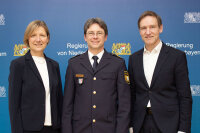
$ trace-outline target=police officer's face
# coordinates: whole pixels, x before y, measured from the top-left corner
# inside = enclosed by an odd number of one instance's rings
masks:
[[[84,38],[88,45],[88,49],[91,51],[96,50],[100,51],[104,49],[104,43],[107,39],[107,35],[105,35],[105,33],[103,29],[97,24],[92,24],[88,29],[85,35],[84,34]]]
[[[157,20],[155,17],[151,16],[147,16],[143,18],[140,22],[140,34],[142,38],[143,42],[144,40],[145,45],[150,46],[155,46],[160,42],[159,35],[163,30],[163,26],[161,25],[159,28]]]

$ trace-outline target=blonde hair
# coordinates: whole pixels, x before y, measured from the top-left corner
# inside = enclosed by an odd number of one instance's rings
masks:
[[[33,32],[35,30],[40,27],[43,27],[45,30],[48,38],[50,39],[50,35],[49,30],[45,22],[44,21],[36,20],[31,22],[30,22],[25,31],[24,36],[24,41],[23,39],[24,44],[28,46],[29,48],[29,38]]]

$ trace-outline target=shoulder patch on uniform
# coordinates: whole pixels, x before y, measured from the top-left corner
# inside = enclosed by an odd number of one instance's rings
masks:
[[[124,75],[125,81],[129,84],[130,84],[129,75],[127,71],[124,71]]]

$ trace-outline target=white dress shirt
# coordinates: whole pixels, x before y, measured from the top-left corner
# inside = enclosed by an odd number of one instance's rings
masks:
[[[150,88],[151,84],[152,78],[154,71],[157,61],[160,51],[162,47],[162,42],[160,41],[159,43],[151,52],[146,49],[144,45],[143,60],[144,73],[147,81],[147,82]],[[151,107],[151,106],[150,99],[147,105],[147,107]]]
[[[98,57],[98,61],[97,59],[98,65],[104,53],[104,50],[103,50],[99,53],[96,55],[92,54],[88,49],[88,54],[89,60],[92,66],[93,66],[94,61],[95,60],[91,57],[96,56]]]
[[[45,96],[46,94],[45,99],[46,97],[45,106],[45,118],[44,125],[46,126],[50,126],[52,125],[51,118],[51,112],[50,97],[50,93],[49,80],[49,76],[47,66],[46,61],[44,57],[32,56],[35,63],[42,79],[45,89]]]

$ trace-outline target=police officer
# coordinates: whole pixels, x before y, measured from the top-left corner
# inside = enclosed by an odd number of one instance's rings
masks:
[[[83,54],[77,56],[70,59],[68,63],[68,67],[66,73],[66,77],[64,95],[63,111],[62,122],[62,133],[128,133],[129,122],[130,104],[130,94],[129,81],[128,74],[126,70],[125,61],[121,58],[117,56],[107,52],[104,48],[104,43],[107,39],[108,33],[107,27],[104,21],[99,18],[92,18],[87,20],[84,26],[84,38],[88,45],[88,51]]]

